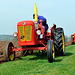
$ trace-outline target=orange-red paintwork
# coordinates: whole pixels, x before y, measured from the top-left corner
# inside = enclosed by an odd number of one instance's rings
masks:
[[[34,22],[32,21],[21,21],[23,22],[19,22],[17,26],[18,34],[19,46],[34,45],[38,44],[36,43],[37,39],[35,35],[36,35],[35,30]],[[26,34],[24,34],[25,38],[25,41],[21,41],[20,38],[19,30],[19,26],[23,26],[24,28],[24,33],[25,31],[25,26],[29,26],[28,25],[32,26],[31,37],[31,41],[26,41]],[[22,24],[25,22],[25,25]]]
[[[73,44],[75,41],[75,32],[72,36],[72,40],[71,40]],[[74,38],[74,39],[73,40],[73,38]]]
[[[29,21],[22,21],[17,24],[17,30],[19,31],[17,33],[18,35],[19,46],[21,46],[22,48],[12,48],[13,51],[22,51],[22,50],[43,50],[44,51],[47,50],[47,40],[51,39],[51,33],[50,32],[48,32],[45,34],[45,28],[42,26],[42,20],[40,21],[40,25],[32,21],[29,20]],[[37,30],[40,28],[43,35],[43,38],[41,40],[40,37],[36,33]],[[29,31],[30,31],[30,33],[26,32],[26,30],[28,31],[28,29],[25,28],[29,27],[30,29]],[[45,36],[48,39],[45,41]],[[42,47],[38,45],[42,45]],[[26,38],[28,38],[27,40]],[[29,35],[29,36],[26,35]],[[28,26],[26,27],[26,26]],[[27,46],[25,47],[25,46]],[[27,36],[27,37],[26,36]],[[29,36],[30,36],[30,37]],[[34,46],[34,47],[33,47]]]

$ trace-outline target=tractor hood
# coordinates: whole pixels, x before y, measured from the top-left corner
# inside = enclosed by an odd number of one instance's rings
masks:
[[[36,44],[36,40],[38,39],[35,39],[35,34],[36,36],[35,31],[35,26],[33,21],[22,21],[18,23],[17,26],[18,34],[19,46],[33,45]]]

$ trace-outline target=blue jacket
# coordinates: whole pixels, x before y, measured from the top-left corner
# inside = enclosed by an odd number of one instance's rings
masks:
[[[36,22],[40,24],[39,20],[40,22],[41,18],[43,20],[43,24],[42,22],[43,26],[46,26],[46,18],[45,18],[42,16],[38,16],[38,22]]]
[[[46,32],[48,28],[48,24],[46,24],[46,18],[45,18],[42,16],[38,16],[38,22],[36,22],[40,24],[39,20],[40,22],[41,18],[43,20],[42,24],[45,28],[45,30]]]

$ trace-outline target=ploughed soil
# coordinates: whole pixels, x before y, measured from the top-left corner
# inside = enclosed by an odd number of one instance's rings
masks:
[[[72,44],[72,42],[65,42],[65,46],[73,45]]]
[[[0,63],[6,61],[5,50],[6,47],[9,42],[12,42],[14,45],[14,47],[18,47],[19,49],[18,41],[0,41]],[[21,52],[19,51],[17,52],[16,53],[16,58],[19,57],[21,57]]]
[[[0,41],[0,63],[2,63],[6,61],[5,50],[5,49],[7,45],[7,43],[11,42],[15,45],[13,46],[19,48],[18,41]],[[16,53],[16,59],[19,57],[21,57],[21,52],[19,51],[17,52]],[[67,46],[71,45],[71,42],[66,42],[65,45]]]

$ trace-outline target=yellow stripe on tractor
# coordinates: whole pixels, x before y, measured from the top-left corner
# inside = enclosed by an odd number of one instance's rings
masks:
[[[55,59],[55,53],[54,48],[54,44],[52,45],[53,55],[53,59]]]
[[[65,43],[64,38],[64,34],[62,32],[62,36],[63,46],[63,53],[65,50]]]
[[[37,11],[36,2],[35,4],[34,11],[35,17],[35,21],[37,24],[38,18]]]

